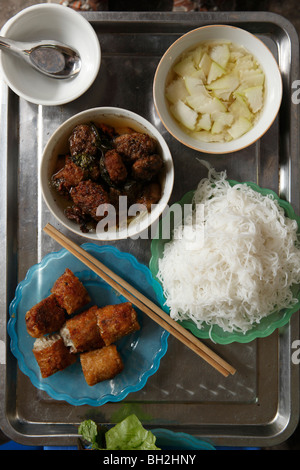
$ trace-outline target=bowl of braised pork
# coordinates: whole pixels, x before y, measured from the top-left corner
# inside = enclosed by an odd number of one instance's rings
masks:
[[[50,211],[62,225],[79,235],[92,240],[115,240],[135,237],[144,232],[158,219],[167,205],[173,189],[174,175],[173,160],[166,142],[154,126],[144,118],[128,110],[111,107],[103,107],[90,109],[77,114],[67,120],[53,133],[44,150],[40,168],[40,183],[44,199]]]

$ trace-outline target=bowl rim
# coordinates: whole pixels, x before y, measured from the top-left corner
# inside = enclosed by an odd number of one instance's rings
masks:
[[[2,36],[6,36],[12,26],[21,18],[32,12],[42,10],[51,10],[59,12],[58,8],[64,8],[65,14],[76,19],[89,30],[89,34],[95,44],[95,56],[93,60],[94,64],[93,72],[91,74],[83,87],[74,91],[72,95],[61,99],[38,99],[31,95],[22,91],[13,84],[7,74],[2,59],[2,54],[0,54],[0,68],[6,83],[12,91],[22,98],[33,104],[48,106],[54,106],[66,104],[71,102],[83,95],[90,87],[97,77],[100,68],[102,55],[100,42],[94,29],[91,25],[82,15],[78,15],[78,12],[68,7],[61,4],[49,3],[42,3],[36,4],[24,8],[7,20],[0,30]],[[65,84],[70,81],[65,80]]]
[[[226,154],[236,152],[245,149],[259,140],[270,128],[274,122],[278,114],[282,102],[283,88],[281,73],[280,68],[272,53],[262,40],[248,31],[242,28],[236,26],[224,24],[214,24],[197,27],[185,33],[173,42],[164,53],[159,62],[156,69],[153,82],[153,100],[156,111],[162,123],[168,132],[177,140],[182,144],[194,150],[209,154]],[[274,63],[274,68],[277,72],[278,83],[280,90],[280,97],[274,110],[273,115],[267,126],[264,126],[258,134],[254,136],[252,140],[234,148],[226,148],[230,143],[239,141],[236,139],[230,142],[218,143],[208,143],[210,149],[201,148],[201,141],[198,146],[190,142],[183,137],[179,137],[174,130],[172,130],[162,117],[162,113],[158,102],[157,93],[159,77],[161,70],[161,66],[163,62],[172,52],[174,48],[183,40],[187,37],[200,31],[208,29],[220,29],[218,28],[237,30],[242,34],[247,35],[258,42],[264,48],[266,53]],[[183,50],[181,53],[177,54],[173,62],[182,54]],[[253,129],[257,127],[257,122]],[[195,47],[198,42],[195,42]],[[199,39],[198,43],[202,41]]]
[[[163,212],[169,201],[173,190],[174,180],[174,165],[172,155],[168,146],[164,138],[158,130],[152,123],[142,116],[128,109],[117,107],[104,106],[87,109],[75,114],[63,122],[52,134],[48,140],[42,154],[39,169],[39,183],[43,198],[48,208],[57,221],[75,234],[83,237],[89,240],[110,242],[114,241],[127,239],[138,235],[155,223]],[[162,153],[168,158],[164,161],[168,162],[168,169],[165,180],[168,184],[166,186],[167,191],[162,196],[155,210],[151,211],[146,219],[147,223],[141,227],[137,225],[137,229],[129,231],[127,225],[127,236],[117,235],[121,232],[111,232],[112,236],[102,238],[97,232],[85,233],[81,232],[79,225],[73,225],[68,223],[57,215],[54,208],[55,202],[48,199],[47,192],[49,195],[49,185],[45,183],[47,179],[43,173],[47,171],[45,167],[49,159],[48,153],[52,146],[55,146],[60,138],[59,134],[63,133],[64,128],[72,125],[76,125],[81,118],[89,120],[88,116],[95,113],[104,116],[111,116],[116,115],[120,117],[128,118],[142,125],[144,129],[149,131],[156,139],[161,147]]]

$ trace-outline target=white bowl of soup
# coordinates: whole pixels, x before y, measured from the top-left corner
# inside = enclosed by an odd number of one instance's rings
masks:
[[[282,101],[282,81],[278,64],[268,47],[254,35],[243,29],[226,25],[213,25],[198,28],[183,35],[172,44],[160,60],[154,77],[153,92],[155,106],[160,119],[170,134],[183,144],[200,152],[219,154],[234,152],[251,145],[263,136],[268,130],[277,116]]]

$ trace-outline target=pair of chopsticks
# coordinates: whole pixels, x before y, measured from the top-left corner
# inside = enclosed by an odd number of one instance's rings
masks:
[[[212,351],[192,334],[185,329],[161,309],[126,281],[112,271],[90,254],[52,226],[51,224],[47,224],[44,228],[45,233],[46,233],[99,276],[113,288],[162,327],[188,347],[227,378],[228,374],[233,374],[237,371],[229,364]]]

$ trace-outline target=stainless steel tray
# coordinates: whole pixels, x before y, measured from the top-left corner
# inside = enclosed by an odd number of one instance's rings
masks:
[[[207,440],[218,446],[271,446],[285,441],[296,428],[299,414],[299,366],[292,363],[293,342],[300,337],[298,315],[294,315],[289,325],[265,339],[260,339],[245,345],[237,344],[218,346],[211,343],[211,347],[237,368],[236,375],[225,378],[174,339],[170,337],[168,350],[157,373],[151,377],[141,391],[128,395],[124,402],[107,404],[101,407],[75,406],[53,400],[45,392],[37,390],[21,372],[10,350],[6,329],[9,302],[13,299],[17,283],[23,279],[29,267],[40,261],[45,254],[61,248],[41,231],[46,222],[58,226],[43,202],[37,178],[39,162],[43,149],[52,132],[68,117],[90,107],[111,105],[130,109],[148,118],[161,131],[169,145],[175,164],[175,186],[170,203],[179,200],[184,193],[193,188],[206,173],[196,158],[199,154],[182,146],[165,131],[156,114],[152,98],[152,85],[155,69],[161,56],[174,40],[187,31],[203,25],[215,23],[231,24],[247,29],[262,39],[277,58],[282,72],[284,90],[282,107],[276,121],[260,141],[243,151],[225,156],[200,156],[209,160],[217,170],[226,169],[230,178],[242,181],[251,180],[278,192],[290,201],[299,214],[299,126],[298,107],[291,102],[292,82],[299,78],[299,52],[298,37],[292,25],[282,17],[269,13],[244,12],[226,13],[84,13],[94,27],[101,43],[103,57],[99,76],[90,90],[78,100],[63,107],[45,107],[33,105],[19,98],[2,83],[0,186],[0,251],[2,270],[0,328],[0,421],[1,430],[10,438],[22,444],[33,445],[68,445],[76,443],[78,423],[87,418],[106,424],[111,423],[114,414],[127,408],[140,415],[149,429],[160,427],[186,432]],[[143,263],[148,264],[150,256],[150,240],[130,240],[115,242],[119,249],[132,253]],[[85,240],[80,237],[74,240],[82,244]]]

